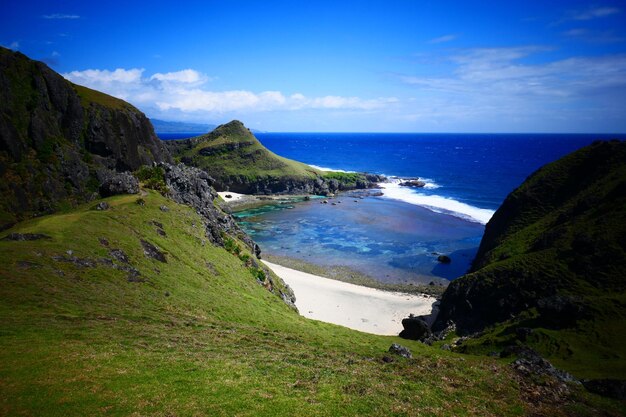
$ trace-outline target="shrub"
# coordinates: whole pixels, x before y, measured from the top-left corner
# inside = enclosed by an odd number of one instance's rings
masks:
[[[160,167],[150,167],[144,165],[135,172],[135,176],[141,181],[144,187],[158,191],[160,194],[164,195],[167,191],[167,187],[165,183],[164,170]]]

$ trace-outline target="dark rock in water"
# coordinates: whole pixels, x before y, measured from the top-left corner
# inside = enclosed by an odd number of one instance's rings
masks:
[[[412,358],[412,354],[409,349],[403,346],[393,343],[390,347],[388,351],[391,353],[410,359]]]
[[[431,332],[428,324],[421,318],[412,315],[402,320],[402,324],[405,329],[400,332],[399,336],[406,339],[415,340],[423,340],[431,336]]]
[[[118,173],[106,170],[102,170],[98,172],[98,176],[101,183],[100,190],[101,195],[106,196],[110,196],[122,194],[137,194],[139,191],[139,181],[131,173],[127,172]]]
[[[106,201],[105,203],[104,201],[99,203],[95,206],[95,210],[102,211],[108,210],[110,207],[110,206]]]
[[[167,263],[167,261],[164,253],[159,250],[159,249],[150,243],[142,239],[140,240],[141,244],[144,250],[144,253],[146,256],[164,263]]]
[[[438,262],[442,263],[447,264],[451,263],[451,259],[449,256],[445,255],[439,255],[437,259],[438,261]]]
[[[227,195],[226,193],[225,198],[231,199],[232,197],[232,195],[228,194]]]
[[[43,234],[25,233],[24,234],[20,233],[11,233],[1,240],[8,241],[31,241],[45,239],[51,239],[51,237],[47,235]]]
[[[399,183],[400,186],[410,187],[419,188],[423,188],[426,184],[426,183],[420,180],[416,179],[414,179],[405,181]]]
[[[596,379],[592,380],[585,380],[581,381],[584,387],[589,391],[602,396],[622,400],[626,400],[626,380],[610,379]]]

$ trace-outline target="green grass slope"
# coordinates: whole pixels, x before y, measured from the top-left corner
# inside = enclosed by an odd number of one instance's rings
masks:
[[[467,343],[466,350],[486,352],[512,344],[523,343],[535,348],[555,364],[581,378],[624,378],[626,368],[626,142],[613,141],[595,143],[542,168],[526,180],[519,188],[509,195],[487,226],[474,266],[473,272],[453,282],[444,293],[439,325],[444,325],[449,320],[455,321],[460,332],[471,332],[487,328],[485,336]],[[533,329],[530,333],[519,328]]]
[[[263,146],[253,134],[240,121],[234,121],[218,126],[214,131],[190,140],[170,141],[166,142],[175,153],[182,160],[206,171],[216,179],[231,176],[237,176],[249,181],[254,181],[268,177],[290,177],[298,179],[314,179],[324,173],[305,164],[276,155]]]
[[[321,171],[303,163],[282,157],[270,151],[240,122],[236,120],[219,126],[215,130],[205,135],[189,139],[168,141],[164,142],[174,157],[187,164],[202,169],[215,179],[217,189],[248,193],[316,193],[325,194],[335,192],[342,189],[365,188],[378,179],[368,179],[365,174]]]
[[[155,415],[269,416],[286,415],[327,416],[335,415],[400,416],[499,416],[522,415],[540,410],[545,415],[563,415],[570,410],[591,410],[593,398],[581,397],[571,405],[530,403],[509,368],[493,359],[458,355],[394,337],[374,336],[303,318],[257,282],[243,258],[206,243],[201,218],[190,208],[176,204],[151,190],[138,205],[138,196],[117,196],[106,199],[112,208],[105,211],[92,210],[94,203],[74,211],[30,220],[0,234],[0,415]],[[414,359],[395,358],[391,364],[381,360],[392,342],[399,342],[413,349]],[[5,240],[10,233],[43,233],[47,238],[31,241]],[[141,240],[148,242],[164,254],[162,261],[146,256]],[[599,403],[617,415],[614,404]]]

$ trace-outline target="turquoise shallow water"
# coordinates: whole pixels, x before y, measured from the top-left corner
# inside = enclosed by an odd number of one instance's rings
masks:
[[[295,258],[323,266],[346,266],[366,274],[382,282],[396,283],[401,282],[427,283],[431,281],[456,278],[467,270],[479,244],[484,229],[483,225],[450,215],[437,213],[419,206],[379,197],[365,197],[361,199],[347,196],[330,199],[328,204],[320,204],[321,200],[267,207],[235,214],[240,223],[266,253]],[[446,265],[437,262],[437,254],[450,254],[453,263]]]
[[[536,169],[598,139],[626,138],[626,135],[570,134],[426,134],[338,133],[258,133],[258,137],[264,145],[279,155],[322,167],[352,171],[366,171],[401,177],[422,177],[429,186],[420,189],[392,188],[385,190],[387,198],[369,197],[356,203],[345,196],[337,206],[321,205],[317,202],[298,204],[289,209],[285,206],[240,214],[242,224],[266,253],[299,258],[316,264],[347,266],[365,273],[383,282],[427,282],[438,279],[453,279],[463,274],[468,268],[480,242],[486,222],[508,194]],[[440,265],[433,252],[447,254],[452,257],[451,265]],[[193,136],[189,134],[162,138],[167,139]]]

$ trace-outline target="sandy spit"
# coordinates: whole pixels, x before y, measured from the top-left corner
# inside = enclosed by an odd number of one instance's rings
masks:
[[[262,261],[270,268],[292,288],[296,296],[296,304],[302,316],[321,321],[340,325],[363,332],[381,335],[397,335],[402,329],[401,320],[411,313],[415,315],[430,314],[435,298],[426,296],[384,291],[334,280],[299,271],[268,262]]]

